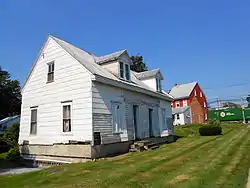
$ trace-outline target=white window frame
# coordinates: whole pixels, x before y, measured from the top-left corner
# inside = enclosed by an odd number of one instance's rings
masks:
[[[111,105],[112,119],[112,133],[115,134],[123,134],[123,114],[122,103],[120,102],[115,101],[111,101]],[[120,116],[116,117],[117,119],[118,117],[118,124],[115,124],[115,119],[114,115],[115,117],[114,111],[116,107],[117,109],[118,104],[120,109],[119,112],[120,110],[120,114],[116,114]]]
[[[72,101],[68,101],[70,102],[61,102],[61,124],[62,128],[61,130],[63,134],[70,134],[72,133],[73,123],[73,108]],[[63,114],[64,106],[70,106],[70,131],[64,131],[64,118]]]
[[[175,104],[176,107],[181,107],[180,106],[180,102],[178,101],[176,101]],[[178,106],[177,105],[178,103]]]
[[[206,112],[205,114],[205,120],[207,120],[208,119],[207,114]]]
[[[183,107],[189,106],[187,104],[187,100],[183,100]]]
[[[54,82],[55,78],[55,63],[56,62],[52,61],[48,63],[47,64],[47,69],[48,67],[47,72],[47,83],[49,83]],[[50,75],[53,75],[51,77],[53,78],[50,80],[49,80]]]
[[[36,136],[37,134],[38,120],[38,107],[31,107],[30,110],[30,130],[29,135],[32,136]],[[34,134],[31,130],[32,130],[32,123],[35,123],[33,122],[32,121],[32,111],[33,111],[36,110],[36,123],[35,127],[36,125],[36,130]]]
[[[125,76],[124,72],[125,74],[124,66],[124,62],[120,61],[119,64],[119,75],[121,79],[124,79],[124,74]]]
[[[176,120],[180,120],[180,114],[176,114]]]
[[[131,79],[130,68],[130,64],[126,63],[122,61],[120,61],[119,64],[119,77],[123,80],[125,80],[130,81]],[[122,67],[121,65],[122,63]]]
[[[158,92],[162,92],[162,90],[161,79],[160,78],[156,78],[156,89]]]
[[[194,91],[194,95],[197,96],[197,93],[195,89]]]
[[[208,107],[206,106],[206,102],[204,102],[204,108]]]
[[[202,92],[200,92],[200,96],[202,99],[203,95]]]

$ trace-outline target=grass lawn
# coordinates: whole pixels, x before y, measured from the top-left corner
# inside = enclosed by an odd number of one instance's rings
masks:
[[[210,188],[226,188],[245,187],[248,175],[248,170],[250,166],[250,130],[242,126],[238,127],[232,126],[228,128],[223,124],[223,135],[219,136],[202,137],[197,134],[197,128],[193,126],[177,128],[177,134],[183,137],[179,139],[175,143],[163,145],[159,149],[138,153],[132,153],[113,158],[92,162],[77,164],[63,165],[46,169],[41,171],[17,175],[0,176],[0,188],[9,187],[23,187],[48,188],[55,187],[59,188],[84,187],[155,187],[187,188],[199,188],[203,187]]]

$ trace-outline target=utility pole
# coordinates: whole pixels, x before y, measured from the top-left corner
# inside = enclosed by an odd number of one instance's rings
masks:
[[[245,110],[244,103],[242,97],[241,98],[241,105],[242,111],[243,121],[244,125],[246,123],[245,119],[245,115],[244,108]]]

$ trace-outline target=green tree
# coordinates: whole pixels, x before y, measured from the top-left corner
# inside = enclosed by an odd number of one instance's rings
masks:
[[[250,108],[250,96],[249,94],[246,98],[246,99],[248,103],[248,107]]]
[[[2,70],[1,66],[0,68],[0,119],[4,118],[8,116],[20,114],[21,104],[21,91],[20,93],[21,88],[18,80],[12,80],[10,75],[9,72]]]
[[[143,57],[138,55],[134,56],[131,56],[130,59],[132,60],[131,69],[132,70],[136,72],[141,72],[146,71],[148,70],[146,65],[143,61]]]

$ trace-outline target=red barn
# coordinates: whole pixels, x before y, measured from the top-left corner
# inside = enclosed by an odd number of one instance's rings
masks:
[[[181,108],[189,106],[191,109],[191,115],[192,119],[191,122],[194,123],[206,123],[208,119],[208,115],[207,102],[206,97],[204,93],[197,82],[196,82],[191,83],[178,85],[176,83],[170,92],[170,94],[174,97],[174,101],[172,103],[172,108]]]

